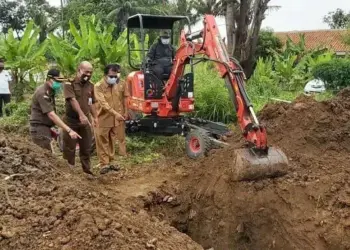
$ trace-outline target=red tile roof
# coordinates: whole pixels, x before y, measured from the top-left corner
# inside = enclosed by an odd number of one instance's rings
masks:
[[[299,41],[299,34],[305,34],[305,43],[307,49],[313,49],[318,47],[331,49],[337,52],[350,52],[350,46],[343,43],[343,37],[345,33],[346,35],[347,30],[314,30],[312,31],[303,31],[281,32],[275,32],[276,36],[279,37],[284,45],[287,40],[287,35],[291,38],[294,43]]]

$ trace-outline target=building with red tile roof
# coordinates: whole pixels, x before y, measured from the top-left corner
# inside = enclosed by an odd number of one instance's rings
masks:
[[[349,31],[345,30],[311,30],[309,31],[302,31],[280,32],[276,32],[275,34],[282,42],[284,45],[286,42],[288,37],[295,43],[299,42],[300,38],[300,35],[304,34],[305,44],[306,48],[309,49],[323,48],[327,48],[335,52],[337,55],[342,56],[346,54],[350,54],[350,46],[344,43],[344,36]]]

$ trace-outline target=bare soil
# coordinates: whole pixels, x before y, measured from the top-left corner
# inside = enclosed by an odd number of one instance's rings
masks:
[[[181,231],[186,233],[205,248],[226,249],[350,249],[350,110],[350,90],[345,90],[331,101],[317,102],[311,98],[302,97],[291,104],[280,103],[267,105],[259,115],[260,119],[267,127],[269,144],[281,148],[290,160],[290,168],[288,174],[279,178],[248,182],[234,182],[232,176],[234,150],[242,146],[242,141],[239,136],[231,140],[231,147],[211,153],[209,157],[197,162],[182,161],[184,175],[170,185],[164,185],[154,192],[148,204],[149,212],[169,221]],[[179,206],[173,206],[161,201],[166,196],[177,197]]]
[[[331,101],[317,102],[310,98],[302,97],[291,104],[279,103],[266,106],[259,115],[260,119],[267,127],[269,144],[281,148],[289,158],[290,164],[287,175],[277,178],[246,182],[233,182],[232,173],[234,150],[244,144],[239,135],[230,139],[230,147],[214,151],[206,158],[194,161],[184,157],[126,169],[103,177],[89,178],[82,174],[80,169],[70,170],[63,162],[44,152],[24,138],[0,134],[0,249],[172,249],[278,249],[350,249],[350,90],[344,90]]]
[[[137,202],[127,200],[147,193],[161,183],[156,181],[148,183],[141,178],[137,179],[140,175],[137,169],[133,171],[126,171],[101,178],[90,178],[80,174],[81,168],[71,171],[66,165],[40,149],[28,141],[15,136],[9,137],[1,135],[0,140],[0,233],[0,249],[11,249],[15,250],[24,249],[70,249],[74,250],[83,249],[131,249],[135,250],[146,249],[203,249],[185,234],[180,233],[174,228],[156,218],[149,215],[145,210],[137,209]],[[130,178],[136,180],[128,184]]]

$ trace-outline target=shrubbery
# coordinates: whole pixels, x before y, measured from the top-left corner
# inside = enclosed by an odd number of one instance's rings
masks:
[[[15,132],[27,134],[29,132],[28,129],[29,124],[30,108],[30,101],[28,100],[29,101],[18,102],[20,103],[12,102],[6,105],[6,108],[10,110],[12,115],[8,117],[4,117],[0,119],[0,128],[2,131],[9,132]]]
[[[229,94],[224,81],[219,75],[216,69],[213,64],[209,63],[203,63],[195,66],[194,75],[195,73],[194,86],[195,108],[194,116],[213,121],[216,121],[228,123],[235,120],[235,113],[232,102],[230,101]]]
[[[333,90],[337,90],[345,87],[350,86],[350,59],[343,58],[343,59],[339,58],[326,62],[322,63],[316,66],[313,71],[313,76],[317,79],[319,79],[325,82],[326,86],[326,88]]]

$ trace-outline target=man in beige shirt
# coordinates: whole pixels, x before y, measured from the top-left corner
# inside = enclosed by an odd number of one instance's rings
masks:
[[[125,156],[126,152],[125,120],[128,116],[127,107],[127,101],[129,94],[126,82],[120,80],[120,74],[121,68],[119,64],[110,64],[105,67],[104,76],[95,86],[95,93],[97,108],[98,127],[95,130],[96,149],[101,169],[100,173],[104,174],[111,170],[119,170],[119,166],[114,166],[111,164],[114,159],[115,153],[115,144],[117,139],[119,143],[119,154]]]

